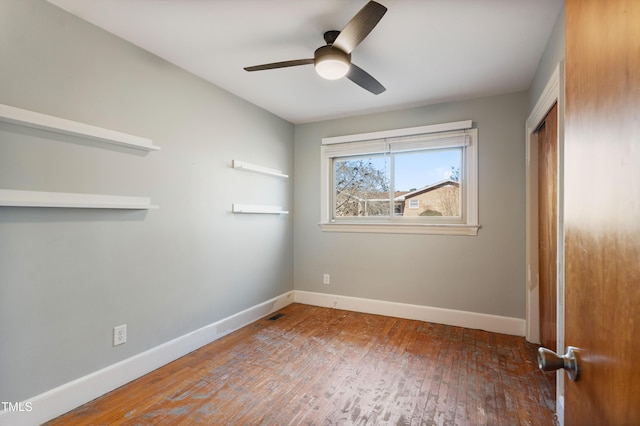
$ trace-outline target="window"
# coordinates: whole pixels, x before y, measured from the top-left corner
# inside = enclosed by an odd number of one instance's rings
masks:
[[[477,130],[471,127],[471,120],[453,123],[323,139],[322,154],[322,204],[321,227],[323,231],[445,234],[476,235],[479,227],[477,219]]]

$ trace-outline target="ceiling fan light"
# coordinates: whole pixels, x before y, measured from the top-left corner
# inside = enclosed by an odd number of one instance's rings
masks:
[[[315,64],[316,71],[320,76],[326,79],[331,80],[335,80],[341,78],[345,76],[349,70],[350,65],[346,62],[341,60],[330,59],[326,59]]]
[[[332,48],[331,46],[324,46],[317,50],[315,54],[314,64],[317,73],[322,77],[329,80],[335,80],[343,77],[348,73],[350,66],[350,55],[347,54],[336,48]]]

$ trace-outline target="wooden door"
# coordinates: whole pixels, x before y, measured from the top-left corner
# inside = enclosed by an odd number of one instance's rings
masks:
[[[566,59],[565,174],[565,340],[567,345],[579,347],[581,375],[577,382],[565,381],[565,425],[640,425],[640,0],[566,0]]]
[[[557,255],[557,174],[558,167],[557,130],[557,105],[555,103],[537,130],[538,163],[538,251],[540,330],[540,340],[542,345],[551,350],[556,350],[556,327],[557,297],[556,293]]]

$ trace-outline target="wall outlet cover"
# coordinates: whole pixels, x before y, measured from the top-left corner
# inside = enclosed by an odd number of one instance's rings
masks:
[[[113,332],[113,346],[117,346],[126,343],[127,339],[127,328],[126,324],[125,324],[118,326],[114,327]]]

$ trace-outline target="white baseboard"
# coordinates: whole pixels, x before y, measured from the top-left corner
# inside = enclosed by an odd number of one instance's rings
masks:
[[[79,406],[111,391],[199,348],[294,302],[294,292],[290,291],[265,302],[261,303],[229,317],[203,327],[127,359],[58,387],[22,402],[13,404],[13,411],[0,411],[0,426],[26,426],[37,425],[59,416]]]
[[[294,302],[318,306],[403,318],[489,331],[499,333],[520,336],[525,336],[525,320],[523,319],[448,309],[361,298],[310,292],[294,291]]]
[[[521,319],[401,303],[302,291],[290,291],[224,319],[211,324],[105,368],[65,384],[22,402],[14,404],[14,411],[0,411],[0,426],[25,426],[38,425],[63,414],[179,358],[201,347],[274,312],[294,302],[312,305],[437,323],[521,336],[525,335],[525,320]]]

